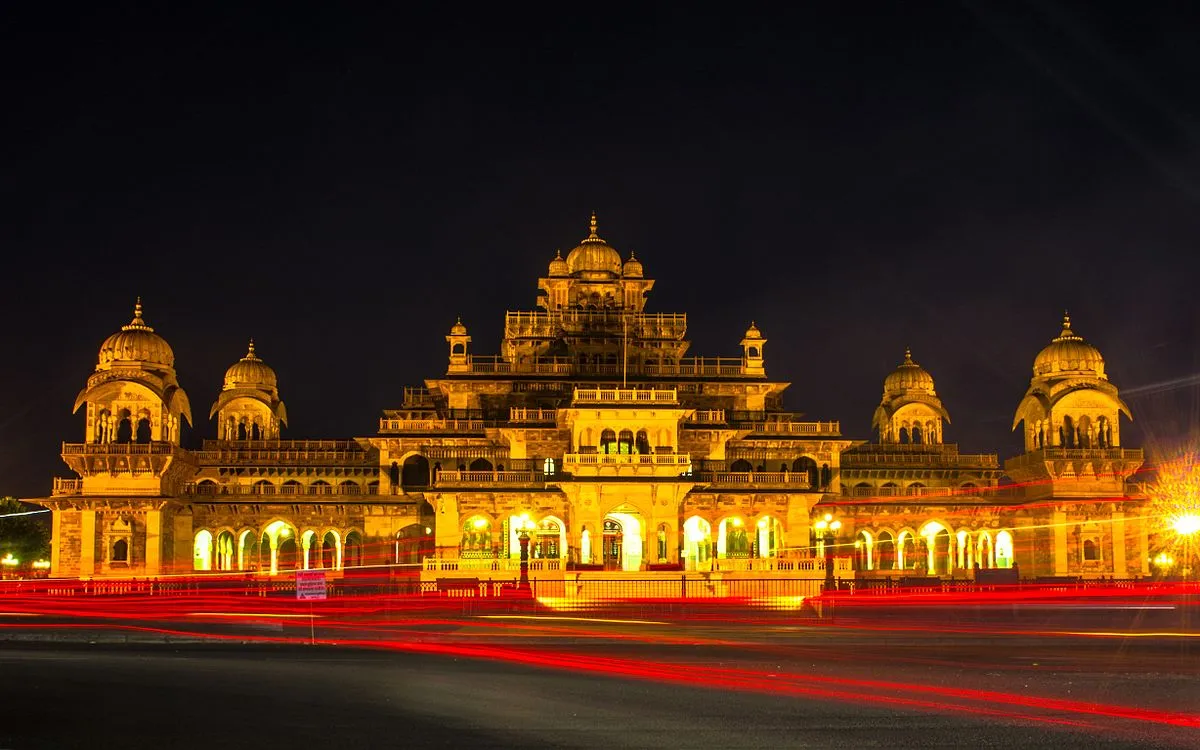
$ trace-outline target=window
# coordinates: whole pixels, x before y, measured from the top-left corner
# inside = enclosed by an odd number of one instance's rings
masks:
[[[554,458],[545,458],[543,464],[543,470],[544,474],[549,475],[553,475],[556,473],[555,462]]]
[[[111,562],[128,562],[128,542],[124,539],[119,539],[112,545]]]
[[[1083,541],[1083,560],[1088,562],[1100,560],[1099,553],[1099,547],[1098,542],[1094,539],[1087,539]]]

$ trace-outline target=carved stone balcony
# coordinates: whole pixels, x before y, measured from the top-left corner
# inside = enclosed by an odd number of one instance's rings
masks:
[[[684,453],[646,453],[640,454],[571,453],[563,455],[563,468],[565,472],[577,478],[584,477],[626,477],[675,478],[691,472],[691,455]]]
[[[696,475],[699,481],[718,487],[750,488],[761,487],[775,487],[793,490],[804,490],[811,489],[811,483],[807,472],[701,472]]]
[[[437,473],[434,483],[435,487],[541,487],[545,482],[546,477],[542,472],[530,470],[442,470]]]
[[[621,405],[644,406],[672,406],[679,404],[676,389],[639,389],[617,388],[578,388],[574,390],[573,405]]]

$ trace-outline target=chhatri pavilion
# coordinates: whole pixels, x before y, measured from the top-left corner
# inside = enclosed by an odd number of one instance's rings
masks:
[[[564,257],[556,254],[538,285],[537,310],[507,313],[498,353],[480,354],[461,319],[448,329],[445,372],[404,390],[400,406],[383,411],[378,434],[348,439],[288,440],[288,416],[275,373],[250,342],[246,355],[230,366],[209,410],[218,436],[194,448],[180,444],[181,422],[195,423],[189,397],[177,380],[172,347],[149,323],[139,300],[131,321],[103,341],[95,368],[73,406],[84,417],[82,440],[61,446],[71,477],[55,479],[51,496],[32,500],[53,510],[52,575],[65,577],[152,576],[200,572],[281,575],[300,569],[324,569],[333,575],[363,565],[409,565],[437,577],[513,571],[525,535],[534,574],[553,578],[597,570],[613,575],[687,574],[821,577],[827,552],[842,575],[864,578],[929,576],[970,578],[982,570],[1017,568],[1023,576],[1130,577],[1149,574],[1152,531],[1142,517],[1145,500],[1130,480],[1143,461],[1142,451],[1121,443],[1121,416],[1130,417],[1097,349],[1075,333],[1070,318],[1034,360],[1031,382],[1014,415],[1026,449],[1002,464],[995,454],[964,454],[944,439],[951,419],[931,376],[909,353],[884,379],[871,440],[843,436],[838,422],[805,421],[783,407],[788,383],[767,376],[767,337],[751,322],[732,357],[703,357],[690,354],[686,314],[646,310],[653,281],[633,254],[625,258],[600,236],[594,214],[588,235]]]

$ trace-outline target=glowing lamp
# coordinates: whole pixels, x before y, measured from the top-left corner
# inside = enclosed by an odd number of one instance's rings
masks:
[[[1172,527],[1178,534],[1186,536],[1200,532],[1200,514],[1186,514],[1177,517],[1173,522]]]
[[[8,553],[4,558],[0,558],[0,564],[7,566],[15,566],[19,564],[19,560],[13,557],[12,553]]]
[[[488,526],[488,521],[483,518],[477,518],[473,523],[474,528],[478,529],[482,529]]]
[[[830,525],[830,529],[835,532],[839,530],[842,525],[840,520],[834,520]]]
[[[1161,568],[1169,568],[1174,565],[1175,561],[1173,557],[1164,552],[1156,556],[1153,561],[1155,565]]]
[[[743,524],[742,519],[738,518],[734,518],[736,519],[733,519],[733,525],[736,527],[741,527]]]
[[[823,531],[828,525],[827,521],[823,520],[819,520],[814,524],[814,528],[819,531]]]
[[[39,560],[32,563],[32,568],[39,570],[45,570],[51,568],[51,562],[47,560]]]

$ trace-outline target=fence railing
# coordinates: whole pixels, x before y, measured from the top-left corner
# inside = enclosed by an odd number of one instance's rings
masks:
[[[83,490],[83,480],[78,478],[64,478],[54,477],[53,482],[52,495],[74,495],[81,494]]]
[[[563,456],[563,466],[569,472],[572,466],[636,465],[647,465],[688,467],[691,463],[691,454],[661,453],[624,454],[588,453],[584,454],[570,453]]]
[[[574,391],[573,402],[579,404],[674,404],[678,401],[676,389],[591,389],[579,388]]]
[[[435,480],[435,486],[470,484],[486,484],[515,485],[538,484],[545,482],[545,476],[542,472],[530,470],[479,470],[442,470],[436,473]]]
[[[811,482],[807,472],[700,472],[696,475],[700,481],[718,485],[754,486],[759,485],[780,485],[798,489],[806,489],[811,487]]]

